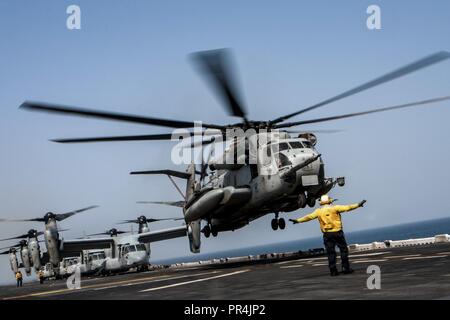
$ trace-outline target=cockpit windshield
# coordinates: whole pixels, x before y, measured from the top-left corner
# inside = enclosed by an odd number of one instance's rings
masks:
[[[313,149],[313,146],[310,141],[304,141],[302,142],[305,147],[308,148]]]
[[[300,149],[304,148],[303,144],[299,141],[293,141],[289,142],[289,143],[292,149]]]
[[[146,248],[144,244],[137,244],[136,247],[137,251],[146,251]]]

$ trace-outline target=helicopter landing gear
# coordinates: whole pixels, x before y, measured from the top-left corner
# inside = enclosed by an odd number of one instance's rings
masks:
[[[271,226],[274,231],[278,230],[278,220],[279,219],[275,218],[271,220]]]
[[[208,238],[210,237],[211,233],[211,229],[209,225],[206,225],[203,229],[202,231],[205,237]]]
[[[207,224],[202,230],[203,233],[206,238],[209,238],[211,234],[213,237],[217,237],[218,233],[217,229],[212,226],[210,225],[212,224]]]
[[[308,197],[307,200],[307,205],[312,208],[313,207],[314,207],[316,203],[316,199],[313,197]]]
[[[286,223],[284,218],[280,218],[278,221],[278,223],[280,230],[284,230],[286,227]]]
[[[307,199],[306,195],[303,192],[298,195],[297,203],[298,201],[298,207],[301,208],[305,208],[307,204]]]
[[[286,223],[284,218],[278,218],[278,214],[277,213],[275,218],[271,220],[271,226],[274,231],[279,230],[277,229],[284,230],[286,227]]]

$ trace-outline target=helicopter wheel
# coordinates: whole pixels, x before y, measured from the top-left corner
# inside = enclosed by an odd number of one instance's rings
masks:
[[[298,197],[298,204],[299,208],[305,208],[307,204],[307,199],[304,193],[300,193]]]
[[[271,220],[271,226],[274,231],[278,230],[279,225],[278,221],[279,220],[275,218]]]
[[[316,203],[316,199],[313,197],[308,197],[307,199],[307,203],[309,207],[314,207]]]
[[[203,229],[204,236],[207,238],[209,238],[211,234],[211,229],[209,225],[206,225]]]
[[[286,227],[286,223],[284,218],[280,218],[278,221],[278,223],[280,230],[284,230]]]
[[[213,230],[212,228],[211,233],[213,237],[217,237],[218,233],[218,231],[214,229]]]

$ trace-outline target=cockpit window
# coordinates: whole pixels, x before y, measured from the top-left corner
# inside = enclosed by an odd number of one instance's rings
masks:
[[[291,141],[293,142],[289,142],[290,146],[294,149],[300,149],[304,148],[303,144],[299,141]]]
[[[284,142],[278,144],[274,144],[271,146],[272,150],[273,153],[282,152],[280,151],[288,150],[290,148],[288,143]]]
[[[136,250],[135,246],[131,246],[133,245],[127,247],[129,253],[130,252],[135,252]]]
[[[137,244],[136,247],[137,251],[145,251],[146,249],[145,245],[143,244]]]
[[[308,148],[312,149],[313,147],[311,143],[312,142],[307,141],[303,141],[303,145],[304,144],[306,148]]]
[[[279,144],[279,151],[281,151],[288,150],[289,148],[289,147],[288,143],[283,143],[285,142]]]

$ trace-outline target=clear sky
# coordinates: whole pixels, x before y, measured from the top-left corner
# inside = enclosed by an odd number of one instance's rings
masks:
[[[149,1],[93,1],[73,0],[36,1],[0,0],[0,148],[0,218],[22,218],[42,216],[47,211],[63,212],[94,204],[102,206],[60,223],[71,230],[63,234],[69,238],[114,227],[117,221],[143,214],[156,217],[182,216],[178,209],[136,204],[136,200],[179,200],[179,196],[166,177],[128,176],[130,170],[142,169],[175,168],[170,162],[171,142],[143,142],[61,145],[49,142],[49,138],[123,134],[165,133],[169,129],[104,121],[25,112],[17,109],[24,100],[31,99],[106,110],[214,123],[226,123],[237,121],[228,116],[188,62],[187,55],[195,51],[226,47],[233,48],[239,69],[250,119],[259,120],[272,119],[318,102],[403,65],[440,50],[450,50],[450,1],[423,1]],[[450,153],[448,144],[450,111],[449,102],[419,108],[333,122],[307,127],[311,129],[343,129],[341,133],[319,135],[318,148],[323,155],[328,176],[347,176],[347,185],[331,193],[345,203],[368,199],[367,207],[344,218],[347,231],[449,216],[448,190]],[[317,110],[304,116],[311,118],[392,105],[450,94],[450,60]],[[270,227],[271,216],[267,216],[240,230],[203,241],[203,252],[291,240],[318,235],[320,231],[316,222],[288,228],[284,231],[273,232]],[[186,238],[154,244],[153,259],[187,255],[189,251]],[[382,30],[368,30],[366,26],[366,9],[371,3],[381,6]],[[31,227],[43,228],[40,224],[26,223],[0,224],[1,238],[24,233]],[[81,7],[81,30],[68,30],[66,9],[72,3]],[[0,260],[0,280],[13,279],[4,255]],[[153,228],[171,227],[179,223],[154,223]],[[288,214],[292,218],[310,211],[306,211]]]

